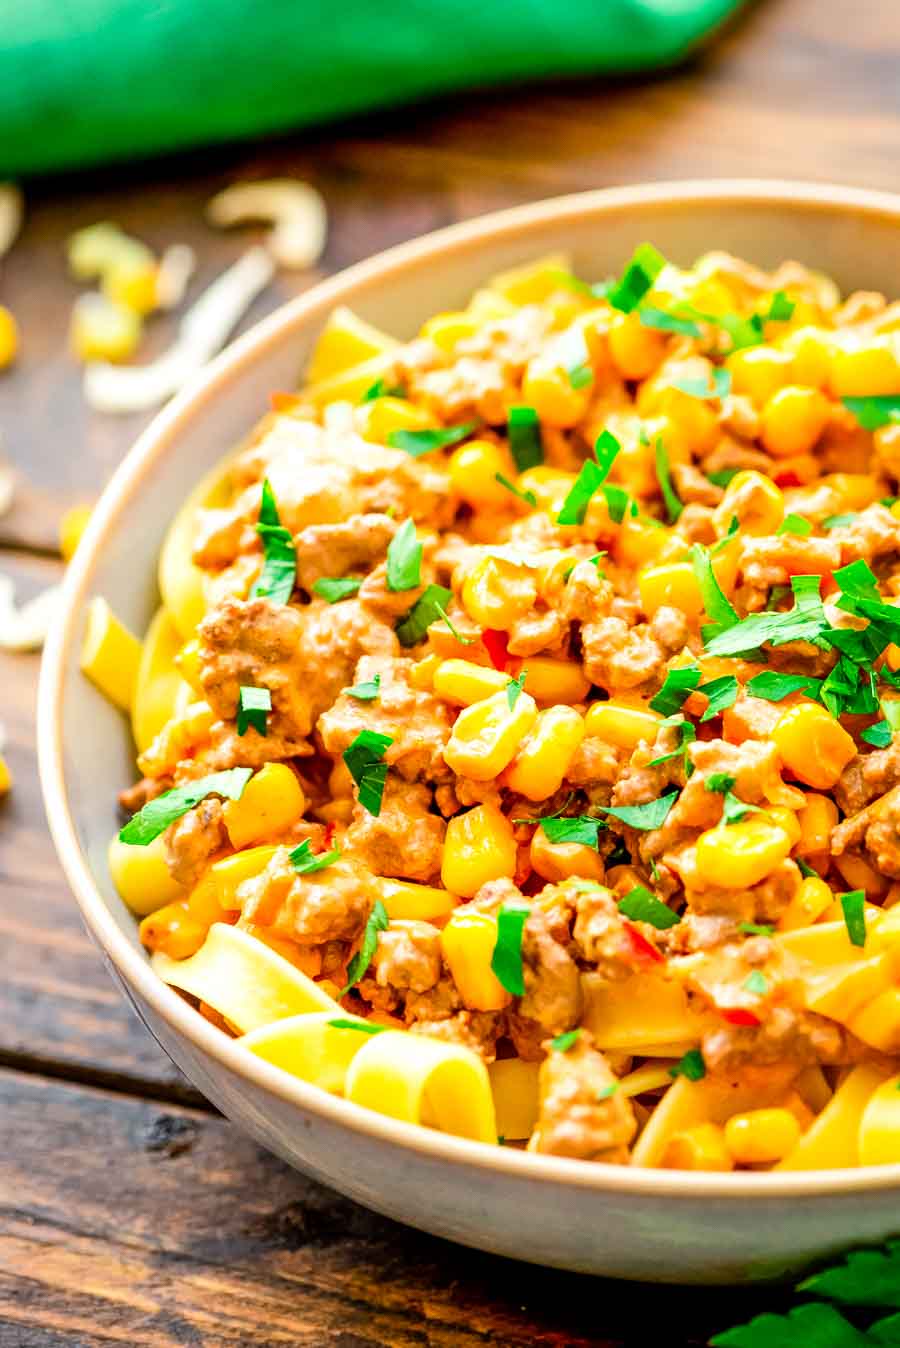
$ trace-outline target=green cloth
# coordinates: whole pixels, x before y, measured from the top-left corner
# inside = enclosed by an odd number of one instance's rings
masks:
[[[675,63],[743,0],[329,0],[37,0],[0,0],[0,176],[71,167],[303,126],[460,87],[555,76],[634,71]]]

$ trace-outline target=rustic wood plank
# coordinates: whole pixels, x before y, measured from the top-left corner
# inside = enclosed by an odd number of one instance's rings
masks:
[[[658,1341],[658,1326],[667,1323],[666,1348],[688,1348],[747,1313],[760,1295],[656,1289],[650,1301],[633,1287],[535,1268],[457,1248],[369,1213],[297,1174],[213,1117],[5,1071],[0,1074],[0,1345],[126,1344],[131,1348],[289,1344],[321,1348],[479,1348],[483,1345],[612,1348]]]

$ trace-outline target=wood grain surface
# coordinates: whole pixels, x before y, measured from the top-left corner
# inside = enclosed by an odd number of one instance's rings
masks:
[[[0,1348],[53,1348],[58,1345],[309,1345],[473,1348],[480,1344],[682,1348],[776,1300],[772,1295],[634,1289],[530,1268],[453,1247],[376,1217],[298,1176],[243,1138],[206,1106],[133,1017],[84,934],[47,836],[36,775],[34,741],[35,656],[0,656],[1,713],[15,785],[0,814]],[[254,233],[217,234],[203,222],[203,204],[214,190],[236,178],[297,174],[321,188],[331,213],[330,241],[318,273],[280,275],[247,316],[244,327],[319,278],[389,245],[461,218],[556,193],[647,179],[722,176],[788,176],[887,188],[900,186],[900,6],[877,0],[843,0],[764,0],[750,4],[710,48],[676,71],[649,78],[476,92],[256,145],[235,146],[30,184],[26,230],[0,268],[0,301],[12,307],[22,329],[22,358],[0,381],[0,436],[20,479],[14,509],[0,521],[0,565],[27,596],[58,577],[57,528],[65,506],[93,499],[147,418],[92,414],[81,397],[80,372],[67,354],[67,322],[77,288],[65,272],[64,245],[73,228],[112,218],[156,247],[189,241],[202,259],[192,295],[241,253]],[[151,320],[142,358],[165,348],[175,328],[169,317]]]

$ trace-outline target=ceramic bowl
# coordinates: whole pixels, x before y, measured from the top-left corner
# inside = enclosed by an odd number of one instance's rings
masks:
[[[708,1283],[776,1276],[850,1244],[877,1241],[900,1230],[900,1164],[871,1169],[777,1174],[691,1174],[582,1163],[472,1143],[390,1120],[288,1077],[230,1041],[153,975],[137,939],[136,924],[116,895],[106,866],[106,845],[117,824],[116,792],[133,780],[133,748],[127,723],[78,672],[87,599],[100,593],[135,631],[143,631],[158,601],[154,567],[166,527],[192,485],[265,411],[269,390],[292,387],[330,310],[341,303],[401,338],[411,337],[430,313],[458,307],[491,274],[552,250],[570,251],[578,274],[596,279],[617,271],[639,241],[649,240],[681,265],[710,248],[723,248],[765,266],[796,257],[834,277],[843,289],[896,290],[900,267],[900,197],[821,185],[730,181],[663,184],[587,192],[490,215],[400,246],[337,275],[283,307],[235,343],[160,413],[123,462],[104,493],[66,580],[65,614],[44,655],[39,704],[40,765],[50,830],[87,926],[147,1027],[187,1076],[236,1124],[293,1165],[381,1213],[452,1240],[520,1259],[619,1278]]]

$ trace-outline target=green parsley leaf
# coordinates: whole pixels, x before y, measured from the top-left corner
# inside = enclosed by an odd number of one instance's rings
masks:
[[[467,438],[477,428],[474,422],[453,427],[443,428],[432,428],[420,430],[394,430],[388,433],[387,440],[389,446],[403,451],[415,458],[434,451],[452,446]]]
[[[858,1332],[837,1310],[827,1304],[809,1303],[792,1310],[786,1315],[765,1314],[757,1316],[748,1323],[714,1336],[710,1341],[711,1348],[866,1348],[872,1341]]]
[[[421,561],[424,547],[417,539],[415,520],[409,517],[402,525],[389,544],[386,557],[386,579],[388,591],[397,592],[418,588],[421,583]]]
[[[751,696],[772,702],[778,702],[795,692],[816,690],[822,681],[815,678],[766,670],[752,677],[747,681],[746,690]]]
[[[522,957],[522,942],[524,925],[530,913],[530,905],[516,900],[507,900],[502,903],[497,916],[497,937],[491,961],[491,969],[505,990],[514,996],[522,996],[525,992]]]
[[[527,674],[527,669],[523,669],[519,676],[510,680],[506,687],[507,700],[510,711],[513,710],[520,695],[523,690],[525,681]]]
[[[860,734],[860,738],[865,742],[877,748],[886,748],[892,741],[894,733],[886,720],[881,720],[863,730]]]
[[[812,531],[812,526],[811,522],[796,514],[790,513],[786,516],[776,532],[777,535],[782,535],[788,533],[799,536],[804,537],[808,536]]]
[[[737,779],[735,775],[725,772],[715,772],[710,774],[705,783],[705,789],[714,793],[724,794],[730,790],[735,784]]]
[[[289,859],[297,871],[302,874],[310,874],[325,869],[341,856],[340,849],[336,848],[324,853],[312,854],[310,840],[306,839],[290,852]]]
[[[583,388],[593,381],[593,371],[590,365],[586,361],[572,366],[568,367],[566,371],[571,387],[576,390]]]
[[[372,1036],[383,1032],[389,1027],[361,1019],[337,1017],[326,1022],[329,1027],[354,1031]]]
[[[323,577],[316,580],[312,586],[313,592],[324,599],[331,605],[357,593],[362,582],[360,578],[352,577],[331,578]]]
[[[798,1290],[808,1292],[853,1306],[882,1307],[900,1307],[900,1239],[888,1241],[883,1249],[866,1249],[851,1251],[842,1263],[814,1275],[799,1284]]]
[[[761,808],[739,800],[731,791],[726,791],[723,800],[723,812],[722,819],[724,824],[729,825],[742,821],[748,813],[762,813]]]
[[[708,705],[701,717],[701,723],[712,719],[726,709],[732,706],[738,697],[739,685],[735,675],[724,675],[698,687],[696,691],[706,695],[708,699]]]
[[[752,922],[741,922],[739,925],[739,931],[744,934],[751,935],[756,935],[770,938],[774,935],[775,929],[772,925]]]
[[[864,429],[871,431],[900,420],[900,394],[862,397],[843,397],[842,402]]]
[[[263,481],[259,518],[256,529],[263,542],[264,554],[263,568],[250,593],[250,598],[268,598],[274,603],[287,603],[293,591],[296,577],[296,558],[292,536],[289,530],[281,525],[277,506],[269,480]]]
[[[831,515],[826,517],[822,521],[822,527],[827,530],[840,527],[844,527],[853,523],[858,517],[858,512],[847,512],[849,513]]]
[[[393,743],[393,737],[367,729],[362,729],[341,756],[358,787],[358,800],[370,814],[377,816],[380,812],[388,764],[383,761],[386,749]]]
[[[735,467],[712,471],[706,474],[708,480],[714,484],[723,488],[727,487],[741,469]]]
[[[262,736],[267,736],[267,715],[272,710],[271,691],[267,688],[248,686],[240,686],[239,691],[239,700],[236,721],[238,735],[242,737],[251,726]]]
[[[866,943],[865,896],[864,890],[856,890],[839,895],[845,924],[850,943],[857,947],[863,948]]]
[[[622,312],[628,313],[637,307],[643,298],[652,288],[654,283],[666,264],[665,258],[649,243],[643,243],[636,248],[620,279],[607,289],[606,298],[611,306]]]
[[[449,603],[452,598],[452,591],[440,585],[429,584],[423,593],[397,626],[395,630],[401,645],[405,647],[416,645],[426,637],[428,627],[442,616],[443,606]]]
[[[393,386],[388,384],[385,378],[381,377],[373,382],[364,393],[361,401],[365,403],[383,397],[389,397],[405,399],[407,395],[405,389],[400,385]]]
[[[678,744],[677,748],[650,761],[649,766],[655,766],[680,756],[684,756],[684,768],[686,776],[690,776],[694,769],[688,755],[689,746],[696,740],[696,731],[692,722],[686,719],[681,719],[676,715],[672,715],[660,724],[665,725],[673,725],[678,735]]]
[[[740,526],[739,521],[736,515],[732,515],[729,524],[727,532],[713,544],[709,547],[709,553],[710,557],[718,555],[727,547],[730,542],[739,531]]]
[[[508,417],[508,433],[510,450],[517,469],[521,472],[544,463],[539,419],[536,411],[533,407],[524,405],[510,407]]]
[[[802,858],[798,857],[795,859],[799,870],[804,878],[809,878],[820,879],[821,877],[817,871]]]
[[[459,642],[464,645],[473,644],[474,638],[464,636],[457,630],[443,606],[438,602],[436,606],[439,616],[450,632],[453,637]]]
[[[686,1052],[679,1061],[669,1069],[669,1073],[673,1078],[683,1076],[692,1081],[702,1080],[706,1074],[706,1066],[700,1049],[693,1049]]]
[[[662,436],[657,436],[655,450],[655,467],[658,482],[667,511],[669,521],[672,525],[677,521],[684,508],[683,504],[674,489],[671,477],[669,458]]]
[[[603,821],[586,816],[575,817],[546,817],[541,820],[541,828],[550,843],[575,843],[589,846],[595,851],[599,850],[599,830],[605,827]]]
[[[753,995],[762,997],[766,995],[768,991],[768,981],[763,973],[759,970],[753,970],[743,983],[743,988]]]
[[[351,959],[347,969],[347,983],[338,996],[342,998],[359,982],[367,970],[378,944],[378,933],[387,930],[389,925],[389,915],[381,899],[376,899],[366,924],[360,949]]]
[[[783,290],[777,290],[772,296],[768,312],[764,316],[765,321],[789,321],[793,316],[796,306],[795,302],[790,299]]]
[[[698,339],[702,334],[702,329],[695,321],[649,306],[642,306],[638,311],[638,316],[642,325],[655,330],[676,333]]]
[[[685,378],[673,381],[673,386],[688,395],[703,400],[713,400],[725,398],[730,393],[731,385],[731,372],[723,367],[714,367],[710,373],[710,382],[700,378]]]
[[[520,490],[519,488],[500,472],[495,472],[495,480],[499,483],[521,501],[533,508],[537,507],[537,498],[534,492],[529,490],[525,491]]]
[[[614,523],[621,523],[627,511],[633,517],[637,517],[638,509],[636,503],[631,500],[626,490],[618,485],[605,483],[599,488],[605,500],[610,518]]]
[[[609,1083],[598,1091],[595,1098],[597,1102],[602,1102],[612,1097],[618,1091],[620,1083],[617,1081]]]
[[[583,524],[589,501],[604,482],[621,447],[619,441],[607,430],[598,437],[595,447],[595,458],[587,460],[583,463],[576,480],[569,492],[557,517],[557,522],[561,524]]]
[[[694,663],[668,670],[661,688],[649,702],[650,708],[664,716],[672,715],[679,710],[690,695],[699,685],[701,678],[700,667]]]
[[[560,1052],[567,1052],[578,1040],[581,1032],[579,1028],[561,1033],[551,1040],[551,1049]]]
[[[691,546],[689,555],[701,594],[705,610],[712,622],[702,628],[702,633],[706,641],[708,635],[718,635],[740,624],[739,616],[719,585],[708,550],[702,544],[696,543]]]
[[[770,612],[756,613],[715,634],[706,644],[707,653],[716,656],[730,656],[742,654],[768,643],[775,646],[802,639],[820,645],[823,634],[830,628],[819,593],[821,576],[793,576],[791,582],[795,598],[795,607],[787,612]]]
[[[635,806],[605,807],[604,813],[611,815],[630,827],[643,831],[658,829],[665,821],[679,793],[676,789],[644,804]]]
[[[119,832],[119,839],[128,845],[147,846],[173,823],[211,794],[233,800],[239,799],[253,771],[248,767],[236,767],[198,778],[163,793],[145,804]]]
[[[361,701],[371,701],[378,697],[380,690],[381,675],[377,672],[372,679],[344,690],[347,695]]]
[[[618,903],[619,912],[630,920],[645,922],[657,929],[663,930],[678,924],[681,918],[643,885],[637,885],[626,894]]]

